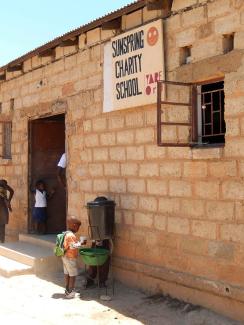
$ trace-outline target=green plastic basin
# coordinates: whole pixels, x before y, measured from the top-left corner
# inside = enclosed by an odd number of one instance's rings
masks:
[[[109,255],[109,250],[100,248],[83,248],[79,250],[79,254],[81,255],[83,261],[86,265],[95,266],[100,266],[104,264],[107,260]]]

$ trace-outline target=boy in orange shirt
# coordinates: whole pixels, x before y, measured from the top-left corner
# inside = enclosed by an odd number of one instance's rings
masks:
[[[62,258],[65,278],[65,288],[66,286],[65,294],[67,299],[71,299],[75,297],[75,283],[76,277],[78,274],[77,261],[78,253],[78,249],[74,247],[75,245],[74,244],[78,243],[78,241],[75,235],[76,231],[77,233],[81,224],[81,223],[76,217],[72,216],[67,219],[67,227],[68,229],[65,235],[64,242],[64,246],[65,254]]]

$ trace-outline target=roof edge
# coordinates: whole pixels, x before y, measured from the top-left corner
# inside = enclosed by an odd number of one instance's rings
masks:
[[[0,68],[0,72],[7,69],[8,67],[20,64],[31,57],[39,54],[39,53],[51,48],[57,47],[61,42],[66,40],[77,36],[88,31],[96,28],[107,22],[115,19],[132,12],[142,8],[146,5],[146,0],[137,0],[137,1],[108,14],[92,21],[73,30],[48,42],[45,44],[32,50],[21,56],[11,61],[5,65]]]

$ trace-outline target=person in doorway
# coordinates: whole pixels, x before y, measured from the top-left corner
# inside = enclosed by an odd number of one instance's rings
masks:
[[[110,258],[109,256],[105,263],[97,268],[97,266],[89,266],[87,273],[86,280],[86,282],[84,286],[86,288],[93,287],[94,285],[94,281],[98,275],[97,272],[99,272],[99,285],[100,287],[104,287],[106,286],[106,282],[108,278],[110,262]],[[110,241],[109,239],[105,239],[103,240],[97,240],[92,242],[92,248],[101,248],[105,249],[110,250]]]
[[[63,247],[64,247],[65,253],[63,257],[62,258],[64,271],[65,281],[65,296],[67,299],[71,299],[75,297],[75,283],[76,277],[78,274],[77,260],[78,254],[78,248],[75,248],[75,244],[79,243],[77,238],[76,237],[75,233],[77,233],[80,227],[81,223],[76,217],[72,216],[67,219],[67,229],[68,229],[65,235]]]
[[[66,154],[67,153],[63,153],[58,163],[57,168],[58,168],[57,171],[57,176],[60,184],[65,188],[66,188],[66,173],[65,173],[67,165]]]
[[[49,195],[45,188],[45,184],[42,180],[38,180],[36,183],[35,190],[31,190],[33,191],[31,192],[35,194],[35,202],[32,215],[33,222],[34,228],[34,232],[38,234],[44,234],[46,233],[47,225],[47,200],[51,198],[53,195],[55,191],[53,188]]]
[[[12,212],[11,203],[12,198],[14,194],[14,190],[10,187],[5,179],[1,179],[0,182],[0,242],[4,243],[5,241],[5,228],[7,223],[8,225],[9,217],[9,211]],[[8,197],[8,193],[9,191],[9,195]]]

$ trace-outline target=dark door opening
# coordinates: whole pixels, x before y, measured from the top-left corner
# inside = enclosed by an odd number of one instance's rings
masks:
[[[31,121],[29,125],[29,186],[34,187],[37,180],[41,179],[45,182],[48,192],[53,188],[55,189],[55,193],[52,198],[48,201],[48,205],[47,209],[48,213],[47,228],[47,233],[57,233],[66,229],[66,191],[59,183],[57,177],[57,165],[61,156],[65,151],[65,114],[42,118]],[[29,214],[28,227],[29,233],[32,229],[32,209],[34,205],[34,197],[30,193],[29,198]]]

